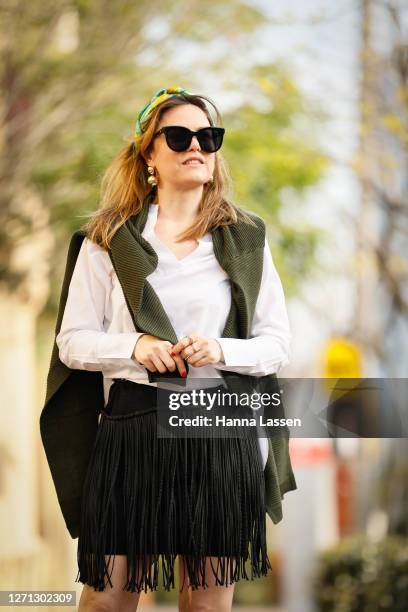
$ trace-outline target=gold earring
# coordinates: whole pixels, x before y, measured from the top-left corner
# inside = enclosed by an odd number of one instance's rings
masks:
[[[147,168],[150,175],[147,180],[148,183],[152,186],[156,186],[157,184],[157,179],[155,175],[154,176],[155,168],[151,166],[148,166]]]

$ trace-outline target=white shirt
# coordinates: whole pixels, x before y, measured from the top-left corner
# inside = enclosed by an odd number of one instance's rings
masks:
[[[268,242],[265,243],[262,278],[249,339],[221,338],[231,304],[231,289],[228,275],[221,267],[214,255],[211,232],[199,239],[196,249],[180,260],[156,235],[154,229],[157,219],[158,205],[151,203],[147,220],[141,235],[152,245],[158,256],[158,266],[147,278],[160,299],[178,338],[194,333],[217,339],[223,350],[225,361],[201,367],[190,366],[184,390],[194,388],[194,379],[222,378],[219,369],[260,376],[278,371],[289,362],[291,336],[282,285],[273,262]],[[60,360],[70,368],[103,372],[105,405],[113,378],[124,378],[145,384],[158,385],[148,381],[146,368],[132,359],[134,347],[141,333],[136,332],[119,280],[113,268],[108,251],[84,237],[71,279],[61,327],[56,339]],[[261,450],[265,461],[265,443],[260,439]]]

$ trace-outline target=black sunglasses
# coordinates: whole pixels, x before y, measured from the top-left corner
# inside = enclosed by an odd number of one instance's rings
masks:
[[[215,152],[221,147],[225,130],[224,128],[214,126],[202,128],[195,132],[194,132],[183,126],[165,126],[156,132],[155,137],[163,133],[165,134],[167,145],[173,150],[178,152],[185,151],[190,146],[193,136],[196,136],[202,150],[209,153]]]

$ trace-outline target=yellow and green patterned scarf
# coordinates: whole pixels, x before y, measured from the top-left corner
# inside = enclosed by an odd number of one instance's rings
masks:
[[[155,108],[163,102],[168,98],[182,93],[189,93],[187,90],[181,87],[170,87],[161,89],[156,92],[151,99],[138,114],[135,126],[135,131],[134,135],[135,141],[143,132],[143,127],[150,115],[154,108]]]

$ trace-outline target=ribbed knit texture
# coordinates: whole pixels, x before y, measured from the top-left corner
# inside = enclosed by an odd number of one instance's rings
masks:
[[[102,373],[70,369],[60,361],[55,338],[47,380],[46,398],[40,417],[41,436],[62,512],[68,529],[73,538],[79,537],[80,499],[88,462],[98,427],[98,413],[104,406],[103,381]],[[158,296],[146,278],[157,267],[158,257],[151,245],[141,234],[147,219],[151,198],[148,197],[142,210],[122,225],[112,238],[109,255],[122,287],[126,302],[136,329],[175,343],[178,338]],[[261,281],[265,238],[265,225],[262,219],[253,213],[248,213],[255,222],[256,227],[240,221],[235,224],[218,227],[211,232],[215,257],[230,277],[232,295],[231,308],[221,337],[250,338],[251,325]],[[289,431],[286,427],[286,435],[276,435],[268,439],[269,451],[265,472],[265,494],[267,511],[273,522],[278,523],[282,518],[282,500],[284,493],[297,488],[289,456]],[[262,392],[280,392],[276,374],[256,377],[220,370],[230,392],[247,393],[262,387]],[[73,234],[69,247],[54,337],[59,333],[71,278],[85,233],[82,229]]]

